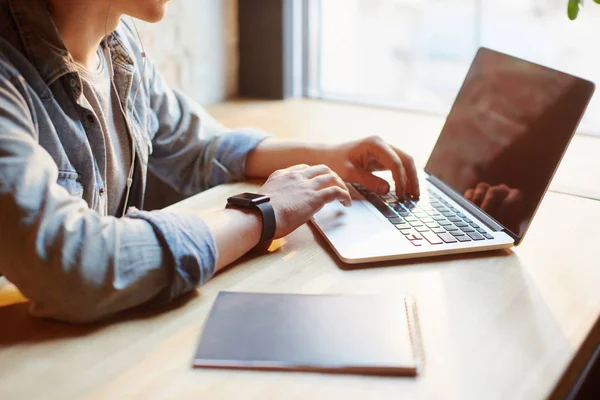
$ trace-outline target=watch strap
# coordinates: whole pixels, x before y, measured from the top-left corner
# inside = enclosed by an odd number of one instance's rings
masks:
[[[273,208],[269,202],[257,204],[256,207],[261,213],[263,222],[263,226],[260,241],[257,247],[263,249],[265,245],[269,245],[272,241],[275,235],[276,229],[276,220],[275,213]]]

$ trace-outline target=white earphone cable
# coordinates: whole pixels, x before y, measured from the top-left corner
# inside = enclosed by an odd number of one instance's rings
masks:
[[[105,21],[104,44],[104,50],[106,58],[106,61],[109,67],[110,79],[112,87],[115,92],[120,110],[125,120],[131,139],[132,148],[131,149],[132,156],[131,165],[128,175],[126,186],[126,194],[123,209],[122,216],[125,216],[129,200],[135,167],[136,155],[136,141],[125,109],[118,95],[118,93],[114,79],[114,71],[112,63],[112,58],[108,42],[108,22],[112,5],[112,0],[109,0],[107,15]],[[142,55],[144,62],[139,84],[133,99],[133,104],[135,107],[135,101],[140,87],[143,82],[143,77],[146,65],[146,59],[145,52],[137,27],[132,19],[134,25],[137,33],[138,39],[142,48]]]

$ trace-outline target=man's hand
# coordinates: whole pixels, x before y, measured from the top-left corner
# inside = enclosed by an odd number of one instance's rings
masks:
[[[339,176],[328,167],[324,165],[310,166],[303,164],[276,171],[270,176],[258,193],[269,195],[275,212],[277,228],[276,229],[275,238],[280,238],[286,236],[305,223],[326,204],[336,200],[347,206],[351,206],[351,197],[345,184]]]
[[[374,192],[382,194],[389,192],[389,184],[383,179],[372,174],[373,171],[390,170],[394,179],[397,197],[402,200],[409,196],[416,199],[420,196],[419,182],[413,158],[399,149],[386,143],[379,136],[373,136],[368,138],[333,146],[325,154],[325,159],[319,161],[327,164],[340,176],[343,181],[357,183]]]

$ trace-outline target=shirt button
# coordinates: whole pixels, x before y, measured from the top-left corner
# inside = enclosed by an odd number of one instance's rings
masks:
[[[99,191],[99,195],[102,196],[104,195],[105,191],[105,189],[104,188],[100,188]]]
[[[86,118],[89,124],[93,124],[95,121],[94,117],[90,114],[87,114]]]
[[[70,80],[70,84],[72,87],[76,87],[78,85],[76,79],[75,80],[74,78]]]

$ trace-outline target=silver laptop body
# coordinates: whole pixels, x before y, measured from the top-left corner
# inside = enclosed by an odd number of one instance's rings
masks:
[[[579,123],[594,91],[594,83],[488,49],[480,48],[475,58],[424,170],[420,172],[421,198],[417,201],[400,201],[395,197],[390,173],[377,173],[389,181],[392,188],[389,194],[380,196],[357,185],[348,184],[353,201],[352,207],[346,208],[337,202],[329,204],[316,214],[312,221],[342,261],[350,264],[471,252],[509,248],[521,242]],[[487,193],[500,194],[496,197],[485,195],[482,202],[473,200],[473,191],[483,187],[490,187]]]

